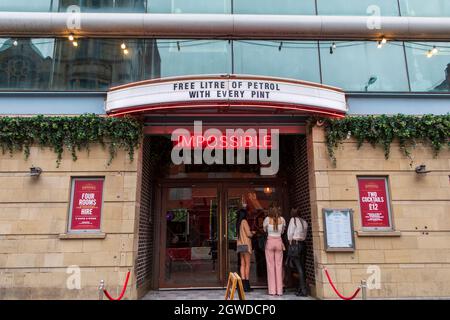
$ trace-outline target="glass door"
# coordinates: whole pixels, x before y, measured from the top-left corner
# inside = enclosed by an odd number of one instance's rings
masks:
[[[219,192],[218,187],[203,187],[188,186],[184,187],[168,187],[163,189],[161,232],[160,273],[160,287],[201,287],[220,286],[222,281],[221,277],[220,230],[219,207],[220,209]]]
[[[236,224],[238,217],[238,209],[247,209],[247,220],[251,230],[256,232],[252,239],[252,246],[253,252],[251,256],[250,281],[252,285],[263,286],[267,285],[267,274],[263,238],[264,232],[262,227],[264,219],[268,213],[268,209],[272,206],[281,206],[280,195],[279,189],[271,185],[257,187],[253,186],[237,187],[230,187],[226,189],[226,202],[227,248],[227,266],[228,272],[239,272],[240,268],[240,261],[236,249],[237,235]]]

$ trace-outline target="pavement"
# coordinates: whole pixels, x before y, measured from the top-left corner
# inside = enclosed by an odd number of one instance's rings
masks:
[[[180,290],[161,290],[148,292],[141,300],[224,300],[225,294],[225,289],[184,289]],[[245,293],[246,297],[246,300],[316,300],[312,297],[298,297],[295,295],[295,291],[287,291],[283,296],[272,296],[267,294],[267,289],[254,289],[254,292]],[[235,296],[235,300],[239,299],[236,291]]]

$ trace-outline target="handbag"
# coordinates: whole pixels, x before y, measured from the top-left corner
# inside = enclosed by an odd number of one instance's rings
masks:
[[[296,243],[289,244],[288,248],[288,252],[287,253],[289,257],[299,257],[300,255],[300,242],[294,242]]]
[[[260,250],[264,251],[265,249],[266,244],[267,240],[267,233],[265,232],[259,236],[258,239],[258,246]]]
[[[237,245],[237,247],[236,252],[239,253],[244,253],[248,252],[248,245]]]

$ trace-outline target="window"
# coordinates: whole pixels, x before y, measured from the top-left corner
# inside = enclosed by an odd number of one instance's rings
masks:
[[[315,7],[315,1],[313,0],[267,0],[233,0],[233,13],[238,14],[275,14],[298,15],[315,15],[316,12]]]
[[[248,41],[240,40],[234,42],[234,72],[240,74],[250,74],[280,77],[297,79],[315,82],[320,82],[319,64],[317,42],[315,41],[280,41]]]
[[[406,43],[405,45],[406,55],[408,63],[409,76],[411,84],[411,90],[418,92],[430,91],[437,92],[450,92],[450,43]],[[426,56],[431,49],[436,46],[437,53],[430,57]]]
[[[114,12],[121,13],[119,12],[128,13],[145,13],[146,0],[58,0],[54,2],[55,11],[60,11],[58,12],[66,11],[70,6],[74,5],[79,6],[82,12],[100,12],[98,13]]]
[[[210,74],[231,73],[231,45],[228,41],[220,40],[157,40],[156,42],[159,61],[160,76],[163,77],[202,74]]]
[[[317,9],[319,15],[359,15],[363,16],[365,15],[398,16],[399,14],[398,5],[397,0],[317,0]]]
[[[400,0],[401,14],[404,16],[431,16],[440,17],[438,16],[446,17],[450,17],[450,1],[446,0],[426,0],[428,1],[420,0]]]
[[[322,66],[322,79],[324,84],[336,86],[348,91],[361,91],[365,92],[374,91],[409,91],[408,80],[402,42],[390,42],[379,49],[375,42],[335,42],[336,47],[333,49],[333,42],[320,42],[320,50]]]
[[[50,87],[55,90],[63,90],[65,89],[83,91],[100,90],[104,91],[113,86],[141,80],[142,76],[142,71],[144,63],[143,54],[146,44],[151,46],[153,40],[146,41],[138,39],[131,39],[124,41],[117,39],[78,39],[78,46],[74,47],[72,43],[66,39],[58,39],[56,43],[54,64],[52,81]],[[126,46],[126,51],[121,48],[122,41]],[[151,68],[150,64],[145,68]]]
[[[13,90],[17,89],[28,90],[47,90],[49,85],[51,74],[51,69],[54,52],[55,39],[32,39],[28,38],[12,39],[0,38],[0,89]]]
[[[47,12],[52,11],[52,5],[53,1],[51,0],[0,0],[0,11],[22,12],[26,11],[27,12]]]
[[[387,177],[358,177],[359,200],[361,219],[361,226],[363,230],[374,231],[391,231],[393,227],[391,210],[390,197],[388,186],[388,181]]]
[[[153,13],[231,13],[231,0],[149,0],[148,7],[148,12]]]

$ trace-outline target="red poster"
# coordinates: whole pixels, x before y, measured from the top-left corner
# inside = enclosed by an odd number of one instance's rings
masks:
[[[103,179],[75,179],[73,187],[72,212],[71,213],[71,223],[70,230],[100,230],[103,184]]]
[[[358,183],[360,199],[360,203],[362,227],[371,228],[389,228],[391,225],[389,219],[389,201],[386,188],[386,180],[383,178],[359,178]]]

